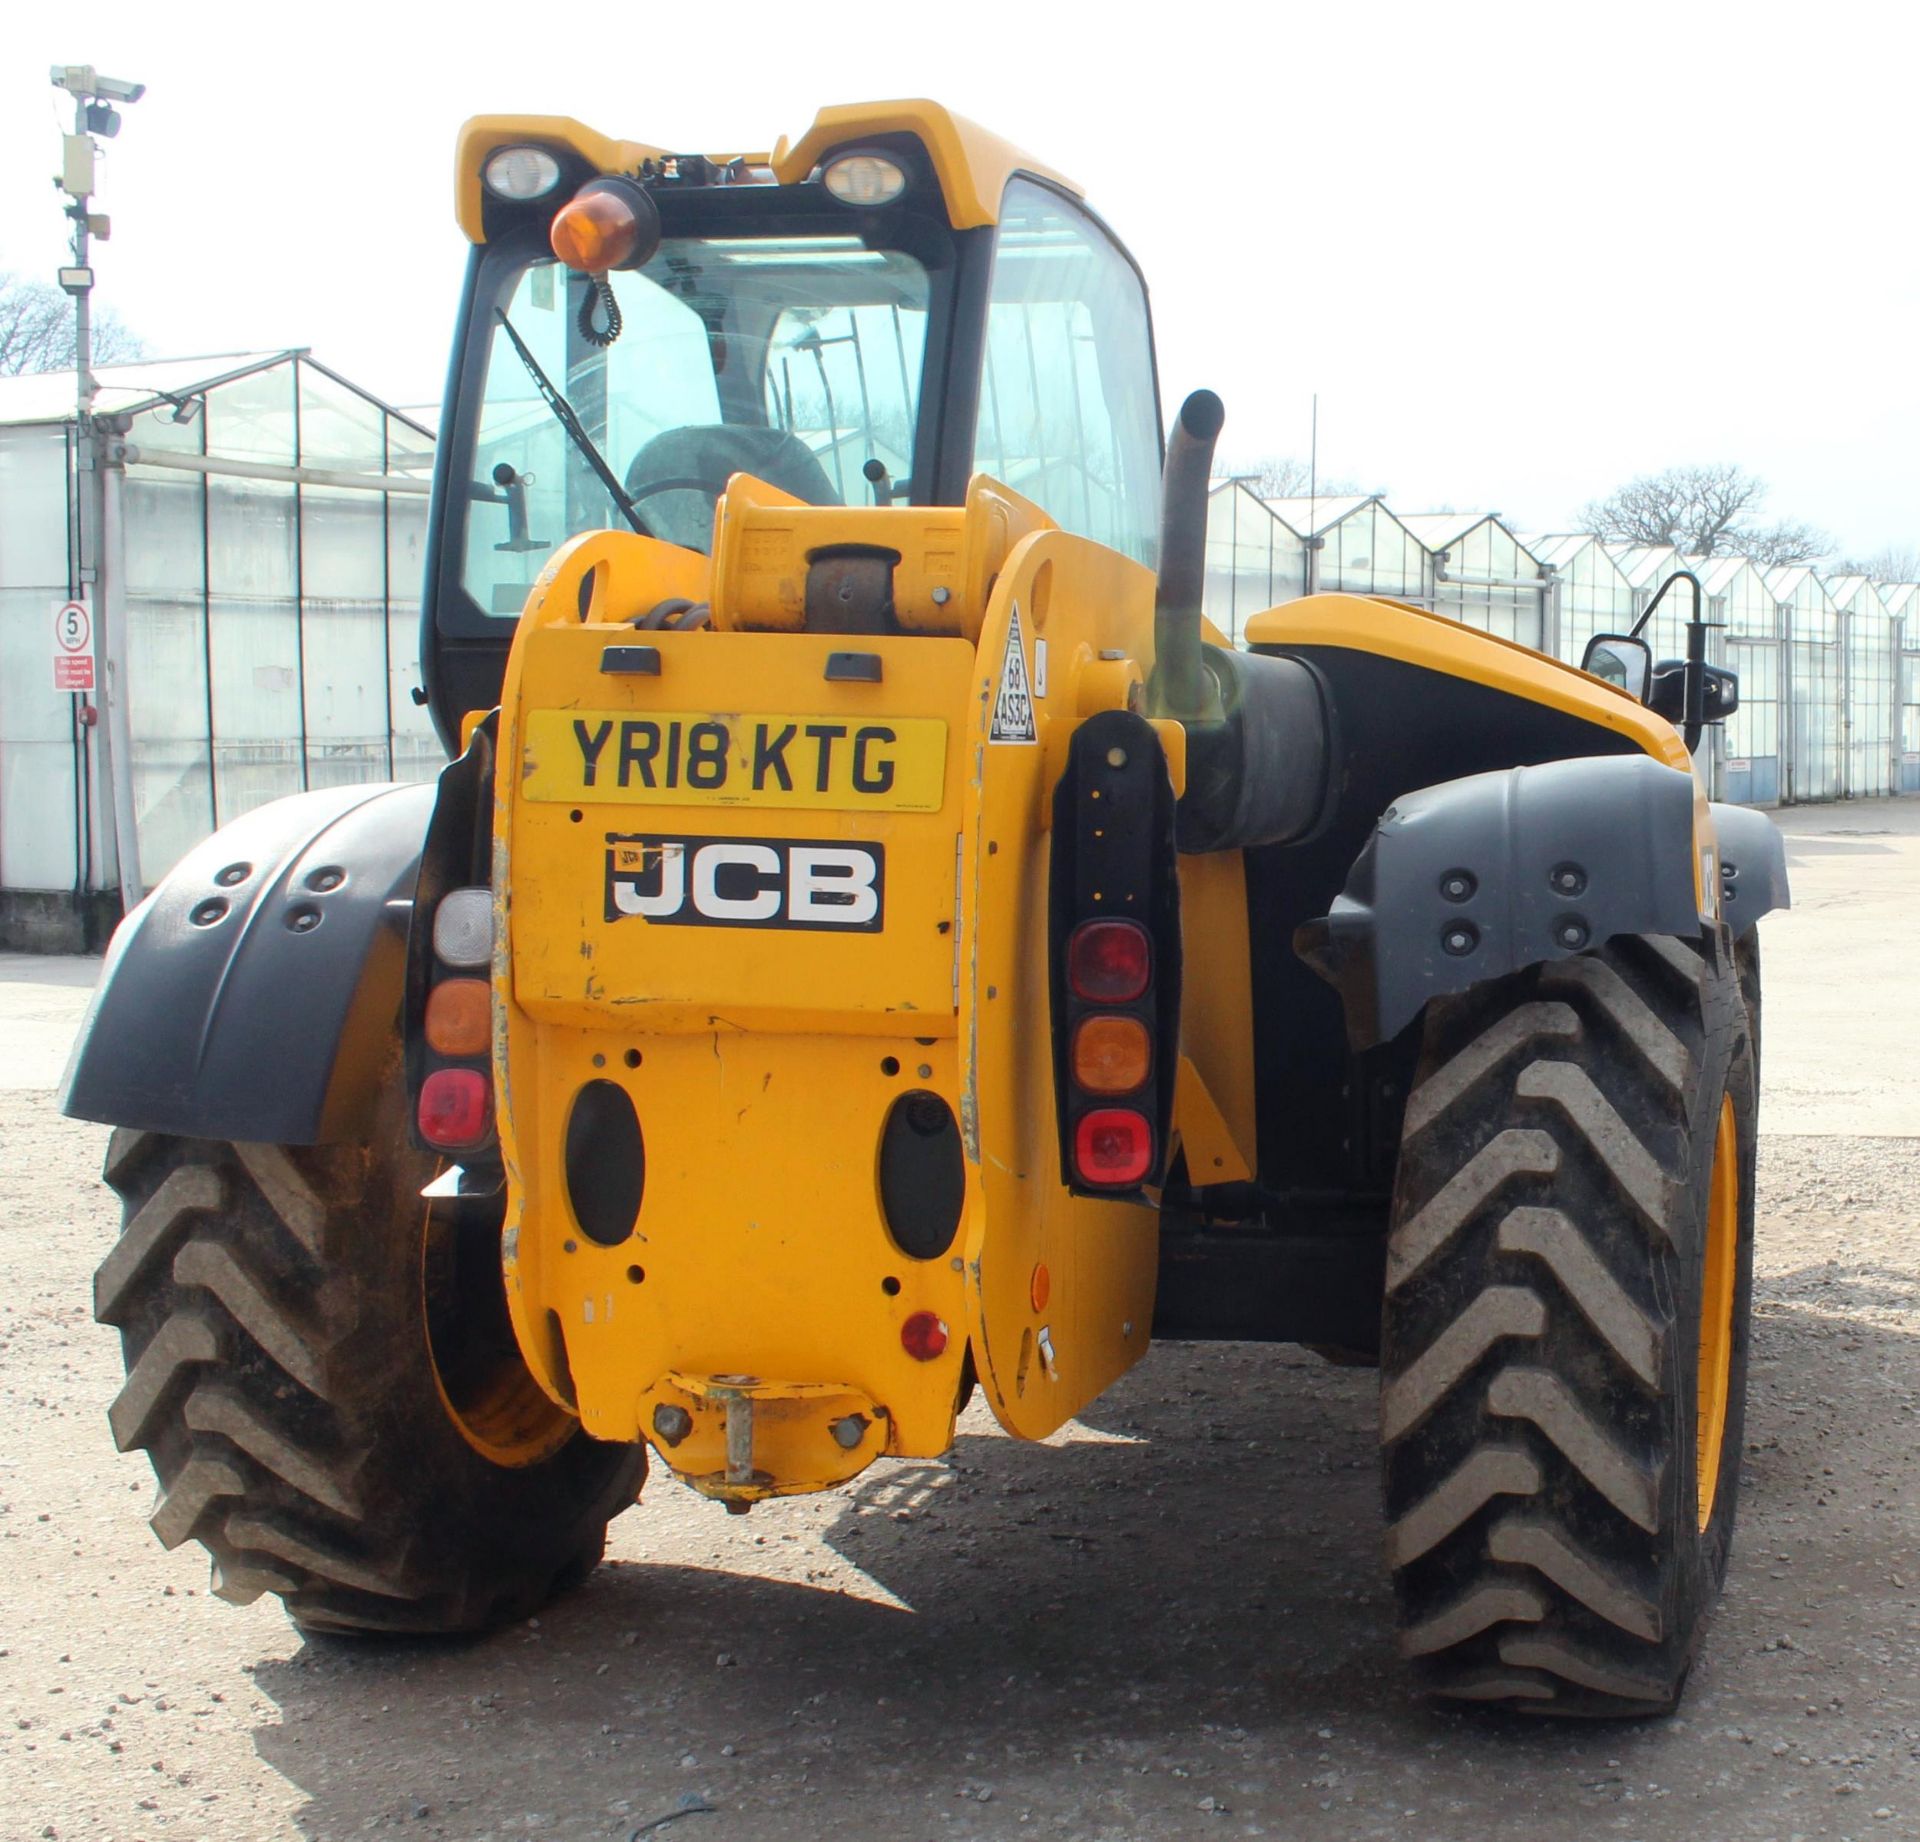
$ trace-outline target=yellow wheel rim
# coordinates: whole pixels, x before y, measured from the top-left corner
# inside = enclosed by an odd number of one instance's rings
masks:
[[[466,1314],[435,1311],[434,1251],[434,1225],[430,1206],[422,1231],[422,1284],[427,1306],[425,1317],[429,1362],[442,1406],[462,1437],[481,1456],[497,1466],[512,1468],[535,1464],[555,1453],[578,1430],[578,1420],[555,1405],[538,1385],[512,1339],[503,1299],[486,1298],[482,1309]]]
[[[1724,1097],[1716,1134],[1705,1227],[1699,1344],[1697,1433],[1698,1525],[1704,1532],[1712,1518],[1721,1466],[1730,1390],[1734,1305],[1741,1197],[1737,1125],[1732,1097]]]

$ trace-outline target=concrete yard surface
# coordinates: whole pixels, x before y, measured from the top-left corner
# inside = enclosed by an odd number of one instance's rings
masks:
[[[144,1524],[153,1484],[145,1459],[115,1454],[104,1411],[121,1379],[116,1337],[90,1321],[90,1275],[117,1231],[98,1173],[106,1130],[58,1118],[53,1098],[92,963],[0,960],[0,1139],[14,1280],[0,1305],[0,1838],[456,1839],[460,1842],[742,1842],[1270,1836],[1292,1842],[1747,1842],[1920,1836],[1920,1073],[1908,1046],[1920,1014],[1910,956],[1920,898],[1920,800],[1782,813],[1796,887],[1795,909],[1764,924],[1767,1000],[1755,1345],[1741,1519],[1728,1586],[1678,1718],[1633,1724],[1535,1724],[1414,1705],[1394,1651],[1376,1475],[1376,1377],[1283,1347],[1163,1345],[1081,1419],[1042,1447],[1006,1439],[976,1402],[947,1460],[878,1463],[844,1493],[765,1505],[737,1519],[662,1476],[612,1529],[608,1565],[537,1619],[473,1643],[303,1642],[270,1598],[240,1610],[210,1599],[202,1550],[162,1551]]]

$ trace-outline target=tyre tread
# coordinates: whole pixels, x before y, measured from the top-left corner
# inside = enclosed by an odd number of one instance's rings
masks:
[[[1622,937],[1588,954],[1494,981],[1432,1007],[1403,1129],[1387,1261],[1380,1414],[1389,1516],[1386,1544],[1402,1618],[1401,1644],[1425,1693],[1536,1714],[1644,1715],[1674,1706],[1691,1660],[1703,1600],[1672,1597],[1661,1557],[1698,1544],[1692,1511],[1691,1444],[1681,1451],[1671,1417],[1692,1348],[1676,1327],[1676,1268],[1696,1239],[1703,1174],[1688,1151],[1742,1055],[1730,959],[1714,938]]]
[[[637,1450],[578,1439],[538,1465],[556,1469],[550,1488],[481,1458],[450,1427],[422,1359],[385,1293],[356,1264],[355,1246],[375,1246],[384,1220],[370,1205],[374,1152],[226,1144],[120,1130],[109,1143],[105,1173],[125,1201],[125,1230],[96,1275],[96,1315],[120,1329],[128,1374],[108,1413],[120,1449],[146,1449],[161,1482],[150,1525],[168,1549],[198,1538],[212,1555],[214,1593],[237,1604],[278,1593],[297,1623],[336,1633],[469,1631],[528,1611],[589,1571],[603,1549],[605,1522],[634,1500],[644,1465]],[[482,1497],[440,1498],[457,1473],[410,1474],[395,1439],[430,1438]],[[496,1527],[470,1506],[511,1488],[509,1521]],[[393,1174],[380,1194],[409,1198],[420,1180]],[[414,1402],[441,1431],[412,1434]]]

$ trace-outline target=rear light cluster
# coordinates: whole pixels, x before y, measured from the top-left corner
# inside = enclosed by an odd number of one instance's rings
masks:
[[[434,911],[431,933],[433,961],[424,1019],[426,1071],[418,1089],[416,1124],[420,1138],[434,1150],[467,1155],[491,1142],[494,1134],[491,1075],[488,1061],[491,1039],[491,990],[488,973],[493,947],[492,890],[480,886],[448,891]]]
[[[1150,1112],[1154,1057],[1151,1025],[1154,1011],[1152,939],[1145,928],[1132,920],[1093,920],[1078,925],[1066,943],[1066,979],[1070,1007],[1068,1065],[1072,1122],[1070,1144],[1075,1178],[1089,1189],[1134,1189],[1147,1179],[1155,1164],[1155,1132]]]
[[[1148,1203],[1165,1177],[1179,1039],[1182,968],[1175,797],[1164,746],[1153,725],[1131,710],[1105,710],[1086,719],[1072,735],[1066,766],[1053,791],[1048,908],[1050,1018],[1060,1166],[1065,1184],[1077,1194]]]

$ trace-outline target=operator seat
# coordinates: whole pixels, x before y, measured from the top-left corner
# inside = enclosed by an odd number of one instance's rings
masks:
[[[781,429],[723,424],[684,426],[664,431],[638,450],[623,482],[644,524],[663,540],[704,552],[710,548],[714,504],[732,473],[746,472],[816,507],[843,503],[812,451],[798,438]]]

